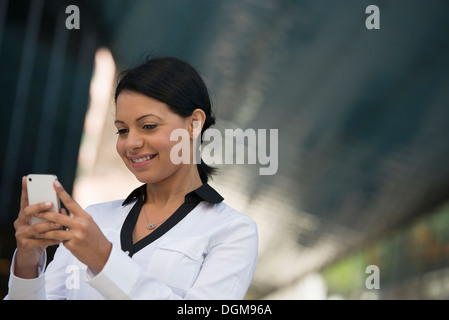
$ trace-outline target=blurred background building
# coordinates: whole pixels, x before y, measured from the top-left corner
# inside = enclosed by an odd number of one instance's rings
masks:
[[[0,153],[0,297],[6,295],[10,261],[15,245],[13,222],[19,210],[21,176],[31,173],[55,173],[67,188],[82,205],[125,197],[138,183],[122,164],[115,151],[114,106],[111,97],[118,73],[141,62],[149,55],[180,57],[199,69],[211,91],[219,129],[233,128],[278,129],[278,169],[275,175],[259,175],[259,165],[216,165],[220,171],[211,183],[224,197],[228,204],[250,216],[257,222],[260,236],[258,266],[246,299],[449,299],[449,51],[449,2],[434,0],[163,0],[77,0],[0,0],[0,94],[2,147]],[[365,25],[368,5],[377,5],[380,10],[380,29],[368,30]],[[79,7],[80,29],[66,29],[66,21],[73,12],[65,13],[69,4]],[[380,289],[369,289],[367,266],[378,266]],[[246,144],[246,151],[255,146]]]

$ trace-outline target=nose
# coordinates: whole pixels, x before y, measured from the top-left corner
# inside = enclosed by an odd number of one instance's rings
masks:
[[[144,139],[142,138],[138,132],[132,131],[130,130],[128,133],[126,141],[125,146],[128,151],[132,151],[137,150],[143,147],[144,143]]]

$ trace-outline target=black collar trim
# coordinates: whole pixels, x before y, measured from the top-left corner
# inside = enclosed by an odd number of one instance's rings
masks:
[[[197,189],[189,193],[185,197],[185,201],[169,218],[150,234],[133,244],[133,231],[142,207],[145,201],[146,189],[146,185],[143,185],[133,191],[122,204],[124,206],[135,200],[136,201],[128,214],[122,226],[120,234],[121,243],[121,247],[124,252],[128,252],[128,256],[132,257],[137,252],[166,233],[172,228],[188,214],[203,200],[213,204],[223,201],[223,197],[206,183]]]
[[[195,190],[187,194],[185,197],[186,201],[189,198],[196,196],[203,200],[208,202],[212,204],[216,204],[222,202],[224,199],[216,190],[206,183],[201,186]],[[122,206],[125,206],[135,200],[141,197],[145,197],[146,193],[146,183],[131,192],[127,198],[123,201]]]

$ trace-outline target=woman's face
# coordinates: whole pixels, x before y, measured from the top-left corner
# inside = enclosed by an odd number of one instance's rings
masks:
[[[115,124],[117,128],[118,137],[116,147],[117,151],[128,168],[136,177],[141,183],[155,183],[165,179],[173,175],[181,166],[173,164],[170,158],[170,151],[177,141],[170,141],[170,136],[173,130],[180,128],[188,129],[188,118],[184,118],[172,112],[166,104],[157,100],[138,93],[128,91],[124,91],[119,94],[116,104],[116,111]]]

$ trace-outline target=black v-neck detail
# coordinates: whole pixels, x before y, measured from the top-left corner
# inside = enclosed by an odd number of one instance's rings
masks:
[[[171,229],[196,207],[202,200],[204,200],[210,203],[220,203],[223,199],[214,189],[207,184],[205,184],[197,189],[187,194],[184,202],[167,220],[151,233],[135,243],[133,243],[133,231],[138,219],[140,212],[145,201],[146,185],[144,185],[134,190],[123,203],[124,206],[137,199],[137,200],[131,209],[122,226],[120,235],[121,243],[121,249],[126,252],[132,257],[137,252],[159,238]]]

